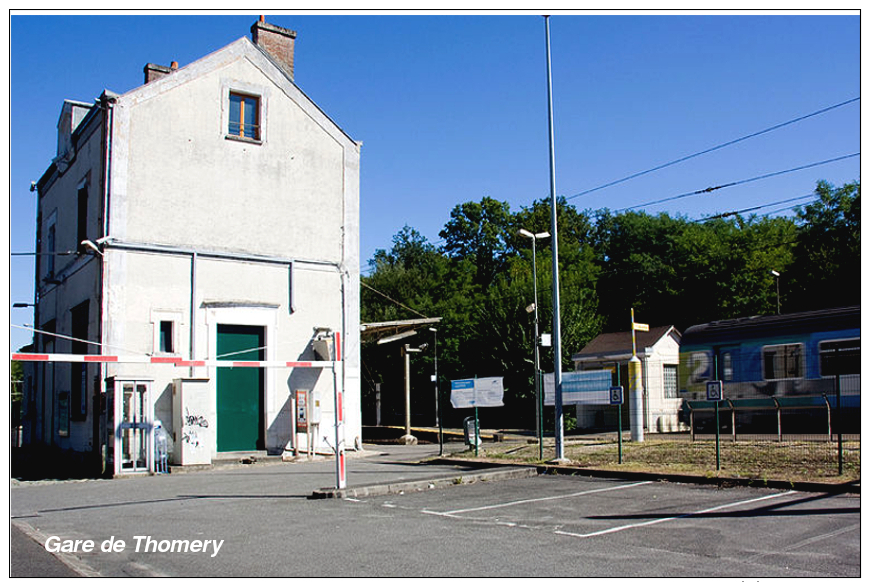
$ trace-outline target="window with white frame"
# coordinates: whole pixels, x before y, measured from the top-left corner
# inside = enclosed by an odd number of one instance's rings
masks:
[[[151,321],[153,329],[153,353],[164,354],[176,354],[180,353],[179,336],[182,317],[181,311],[154,309],[151,314]]]
[[[663,376],[664,398],[678,398],[677,370],[679,366],[670,364],[663,364]]]

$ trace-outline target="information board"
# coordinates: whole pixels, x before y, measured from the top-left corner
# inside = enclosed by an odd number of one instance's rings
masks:
[[[450,401],[454,408],[493,407],[504,406],[503,399],[504,390],[503,385],[503,377],[491,377],[489,378],[465,379],[451,381],[451,394]]]
[[[612,385],[612,373],[608,370],[586,371],[564,372],[562,376],[562,401],[564,405],[571,404],[597,404],[610,405],[610,389]],[[554,374],[545,374],[544,379],[544,404],[548,406],[555,406],[555,385]]]

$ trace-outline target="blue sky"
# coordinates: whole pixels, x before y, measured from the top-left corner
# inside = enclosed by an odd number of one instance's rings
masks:
[[[353,138],[361,141],[361,247],[363,267],[376,249],[390,247],[392,236],[407,223],[435,243],[454,205],[488,196],[507,201],[516,210],[549,195],[549,181],[544,22],[540,15],[520,13],[475,15],[303,15],[267,13],[268,22],[296,30],[296,83]],[[570,196],[860,96],[860,19],[856,13],[632,14],[624,12],[610,15],[559,14],[550,17],[556,148],[556,194]],[[47,168],[56,150],[56,123],[63,99],[93,101],[105,88],[122,94],[142,84],[145,63],[185,65],[249,33],[257,14],[88,15],[36,13],[10,16],[10,250],[33,251],[36,199],[28,188]],[[569,200],[580,209],[621,208],[860,152],[860,101],[647,175]],[[838,184],[860,179],[860,157],[645,208],[649,213],[666,212],[695,218],[811,194],[818,178]],[[10,257],[10,302],[33,302],[33,258]],[[12,325],[32,324],[31,309],[9,309]],[[12,350],[30,342],[30,332],[10,328]]]

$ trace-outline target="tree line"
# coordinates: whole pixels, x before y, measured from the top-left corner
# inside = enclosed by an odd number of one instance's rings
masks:
[[[601,332],[629,330],[632,306],[638,320],[653,326],[674,325],[678,330],[709,321],[746,316],[814,310],[860,303],[860,182],[837,187],[820,180],[813,201],[796,209],[794,216],[723,216],[700,220],[660,213],[577,210],[562,197],[557,204],[563,370],[572,368],[570,357]],[[449,380],[493,376],[505,377],[505,408],[480,410],[491,425],[530,427],[534,425],[533,345],[533,273],[531,240],[519,234],[520,228],[535,233],[550,231],[550,201],[544,198],[513,212],[507,203],[488,197],[456,206],[439,234],[443,242],[436,246],[409,225],[394,235],[391,248],[378,250],[369,262],[370,273],[362,277],[361,318],[365,323],[438,316],[437,355],[444,426],[458,426],[468,410],[453,410],[449,403]],[[374,425],[375,384],[382,385],[382,423],[399,423],[403,413],[403,368],[400,342],[381,345],[372,342],[363,344],[363,421]],[[419,330],[410,345],[428,343],[430,348],[412,357],[412,424],[423,426],[435,425],[434,344],[431,332]],[[536,244],[539,331],[546,334],[552,330],[551,239],[539,239]],[[552,349],[541,349],[541,370],[553,372]]]

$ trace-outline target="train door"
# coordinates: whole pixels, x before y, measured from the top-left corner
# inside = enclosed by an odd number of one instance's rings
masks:
[[[726,382],[733,382],[739,379],[738,371],[740,363],[739,359],[740,351],[740,346],[736,344],[726,345],[716,346],[714,349],[715,367],[716,379]]]

